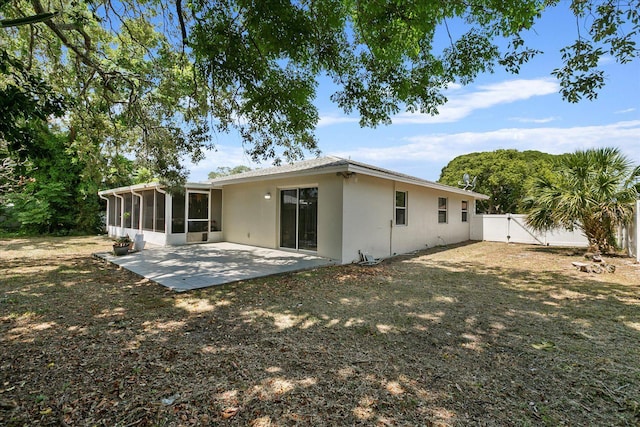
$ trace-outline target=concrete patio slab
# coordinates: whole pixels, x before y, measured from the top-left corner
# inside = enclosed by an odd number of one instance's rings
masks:
[[[224,242],[165,247],[155,247],[123,256],[115,256],[111,253],[97,253],[96,256],[158,283],[179,292],[288,272],[299,271],[334,264],[333,260],[307,254],[270,249]]]

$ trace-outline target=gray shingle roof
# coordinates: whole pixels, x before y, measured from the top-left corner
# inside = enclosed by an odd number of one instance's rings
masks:
[[[320,172],[324,168],[338,166],[348,166],[349,162],[348,160],[332,156],[324,157],[306,160],[290,164],[253,170],[248,172],[215,178],[206,182],[214,184],[223,184],[228,181],[234,181],[255,178],[266,178],[275,175],[280,175],[303,171],[316,171]]]
[[[322,171],[330,168],[336,170],[347,172],[355,172],[378,176],[389,179],[397,179],[401,181],[412,183],[426,187],[462,194],[469,194],[477,198],[487,198],[487,196],[419,178],[360,162],[333,156],[324,157],[306,160],[290,164],[280,166],[258,169],[244,173],[221,177],[206,181],[211,184],[223,186],[228,184],[273,179],[281,176],[294,175],[297,173],[324,173]]]

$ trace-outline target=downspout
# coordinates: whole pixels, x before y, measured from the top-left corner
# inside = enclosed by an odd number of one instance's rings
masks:
[[[134,195],[139,198],[138,223],[138,231],[134,237],[134,250],[139,251],[144,250],[144,240],[142,228],[143,214],[143,198],[141,193],[137,193],[132,189],[130,190],[133,198]],[[132,201],[132,211],[133,209],[133,199]],[[133,229],[133,222],[132,227]]]
[[[394,220],[396,212],[396,189],[397,189],[396,185],[397,185],[396,181],[393,181],[392,202],[392,217],[390,220],[390,232],[389,237],[390,235],[389,248],[389,257],[393,257],[393,236]]]
[[[473,223],[475,219],[475,211],[476,201],[475,197],[472,196],[473,208],[471,207],[471,203],[468,204],[467,213],[468,222],[469,226],[469,240],[471,240],[471,236],[473,235]]]
[[[108,230],[109,224],[109,207],[110,203],[109,198],[102,195],[103,194],[98,193],[99,197],[107,202],[106,212],[106,216],[105,219],[106,219],[105,228],[107,231],[107,235],[109,235],[109,228]]]

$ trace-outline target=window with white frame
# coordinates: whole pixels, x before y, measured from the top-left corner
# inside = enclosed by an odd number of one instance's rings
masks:
[[[461,221],[464,222],[468,222],[468,201],[464,200],[461,203]]]
[[[407,208],[408,196],[407,192],[396,191],[395,202],[395,225],[407,225]]]
[[[447,198],[443,197],[439,197],[438,200],[438,223],[447,223]]]

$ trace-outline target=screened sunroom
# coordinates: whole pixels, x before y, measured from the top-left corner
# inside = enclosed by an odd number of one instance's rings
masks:
[[[137,235],[145,242],[158,245],[168,245],[205,242],[217,242],[222,240],[222,190],[206,184],[193,183],[187,184],[182,192],[170,194],[159,184],[143,184],[101,191],[98,195],[107,202],[106,217],[106,226],[109,236],[116,238],[127,235],[135,241]]]

